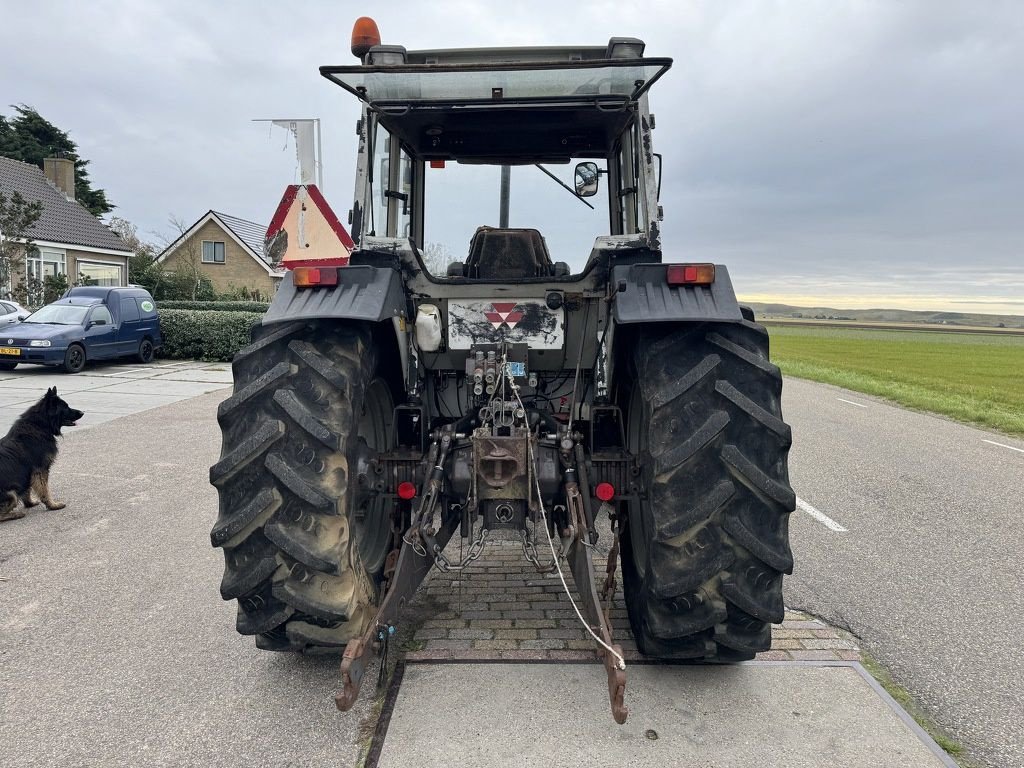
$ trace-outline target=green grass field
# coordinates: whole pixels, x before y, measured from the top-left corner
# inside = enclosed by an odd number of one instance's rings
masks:
[[[1024,435],[1024,336],[1002,336],[978,334],[795,327],[768,324],[773,361],[788,375],[823,382],[882,397],[913,408],[930,411],[1014,435]]]

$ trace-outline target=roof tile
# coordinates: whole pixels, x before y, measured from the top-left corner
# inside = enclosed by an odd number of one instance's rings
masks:
[[[130,253],[131,249],[99,219],[78,202],[70,200],[47,180],[42,170],[36,166],[6,157],[0,157],[0,192],[9,197],[16,190],[29,202],[41,201],[44,205],[39,219],[26,234],[33,240],[49,241],[66,245],[108,249]]]

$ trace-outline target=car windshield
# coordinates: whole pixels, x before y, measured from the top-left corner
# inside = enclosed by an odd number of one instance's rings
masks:
[[[52,304],[43,307],[31,315],[24,322],[29,323],[69,325],[82,325],[90,306],[63,304]]]

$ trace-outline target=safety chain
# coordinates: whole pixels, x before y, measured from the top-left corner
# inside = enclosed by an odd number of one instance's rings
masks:
[[[469,551],[465,558],[458,565],[453,565],[444,555],[440,548],[437,548],[434,553],[435,557],[435,566],[442,572],[460,571],[464,569],[481,556],[483,552],[489,532],[487,528],[481,528],[480,533],[470,546]]]
[[[525,558],[532,564],[533,564],[539,573],[550,573],[555,571],[556,565],[553,560],[547,564],[542,564],[534,542],[530,540],[529,533],[525,530],[521,530],[520,533]]]

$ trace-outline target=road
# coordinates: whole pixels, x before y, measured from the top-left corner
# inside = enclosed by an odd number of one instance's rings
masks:
[[[218,599],[222,554],[209,546],[208,534],[217,500],[206,474],[218,451],[219,437],[214,415],[223,390],[83,429],[69,429],[51,483],[56,496],[70,503],[60,512],[31,511],[27,518],[0,526],[0,753],[6,766],[126,764],[163,765],[352,765],[372,697],[361,698],[357,711],[340,717],[331,704],[337,661],[255,652],[250,641],[233,632],[234,607]],[[792,380],[786,383],[783,408],[795,431],[790,473],[797,492],[820,516],[798,509],[791,524],[797,571],[786,583],[787,602],[851,627],[863,643],[982,764],[999,767],[1024,765],[1019,679],[1024,679],[1024,609],[1020,554],[1024,547],[1024,443],[889,405],[833,387]]]
[[[824,521],[799,508],[793,515],[791,529],[796,568],[785,584],[787,603],[849,628],[862,639],[863,646],[906,687],[942,727],[951,732],[979,764],[1007,768],[1024,765],[1024,697],[1019,682],[1024,679],[1024,442],[971,428],[934,416],[912,412],[839,388],[797,380],[786,380],[783,401],[784,415],[793,427],[794,441],[790,462],[792,484],[801,500],[826,516]]]
[[[210,547],[209,532],[217,505],[216,491],[207,483],[208,469],[220,448],[215,406],[226,396],[223,390],[81,430],[69,429],[51,479],[51,490],[69,505],[62,512],[30,511],[28,517],[0,526],[0,669],[0,762],[5,767],[122,765],[171,766],[333,766],[354,764],[371,696],[341,718],[333,705],[338,660],[256,652],[251,641],[234,632],[235,608],[218,597],[223,555]]]

